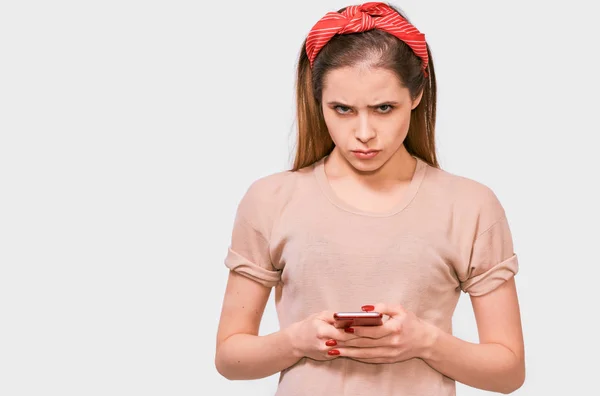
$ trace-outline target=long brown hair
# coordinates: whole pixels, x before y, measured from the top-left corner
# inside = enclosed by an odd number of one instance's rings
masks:
[[[436,104],[436,83],[434,67],[429,46],[427,45],[429,60],[427,68],[428,78],[421,69],[421,61],[403,41],[386,32],[376,29],[360,33],[336,35],[321,49],[314,62],[312,70],[305,50],[306,40],[302,45],[297,66],[296,89],[297,132],[296,151],[292,172],[312,164],[331,153],[334,145],[325,123],[321,106],[322,88],[325,75],[332,70],[358,64],[375,58],[374,67],[387,69],[395,73],[414,99],[423,91],[423,96],[418,106],[412,110],[409,129],[404,145],[409,153],[435,167],[439,167],[436,153],[435,138]],[[407,19],[397,8],[390,6],[404,18]]]

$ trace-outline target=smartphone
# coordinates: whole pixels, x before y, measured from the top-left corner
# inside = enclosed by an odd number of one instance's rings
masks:
[[[383,324],[383,314],[378,312],[338,312],[333,315],[335,322],[335,327],[340,328],[344,328],[352,326],[378,326]]]

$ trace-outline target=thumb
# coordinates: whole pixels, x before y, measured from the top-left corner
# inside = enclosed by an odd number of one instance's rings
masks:
[[[323,311],[319,313],[317,317],[321,320],[325,322],[330,324],[334,324],[335,322],[334,316],[334,312],[330,311]]]
[[[393,305],[393,306],[382,303],[378,303],[373,305],[365,305],[360,308],[366,312],[372,312],[370,311],[382,313],[391,317],[400,315],[406,312],[403,307],[399,304]]]

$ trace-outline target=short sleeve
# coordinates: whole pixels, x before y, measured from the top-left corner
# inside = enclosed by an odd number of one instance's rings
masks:
[[[485,213],[480,214],[481,221],[488,224],[480,230],[472,245],[467,269],[460,280],[461,289],[472,296],[481,296],[494,290],[517,274],[519,265],[517,256],[513,248],[513,240],[508,220],[500,203],[492,192],[491,202],[482,209]],[[486,220],[496,218],[490,225]]]
[[[269,238],[272,219],[269,213],[268,197],[262,197],[259,183],[254,183],[248,190],[238,205],[232,231],[231,242],[225,260],[225,264],[229,269],[260,283],[266,287],[276,286],[280,280],[280,271],[274,268],[271,260]]]

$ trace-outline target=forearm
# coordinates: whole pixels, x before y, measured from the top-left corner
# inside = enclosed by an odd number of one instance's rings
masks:
[[[225,340],[217,347],[216,360],[216,367],[220,374],[231,380],[246,380],[264,378],[277,373],[295,364],[301,358],[292,347],[289,330],[282,330],[265,336],[259,336],[248,334],[235,334]]]
[[[433,368],[445,375],[463,384],[484,390],[503,393],[512,393],[524,383],[525,371],[523,360],[505,346],[498,344],[478,344],[467,342],[430,325],[429,330],[429,342],[422,355],[423,359]]]

